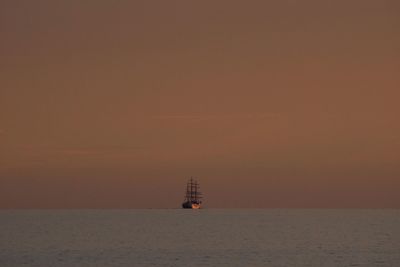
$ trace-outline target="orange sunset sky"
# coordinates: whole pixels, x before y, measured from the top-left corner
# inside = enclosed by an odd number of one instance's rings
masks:
[[[106,1],[0,0],[0,208],[178,208],[183,200],[186,180],[191,176],[197,176],[205,196],[204,207],[214,208],[400,208],[400,5],[398,0],[303,0],[276,0],[242,1],[224,0],[180,1],[174,0]]]

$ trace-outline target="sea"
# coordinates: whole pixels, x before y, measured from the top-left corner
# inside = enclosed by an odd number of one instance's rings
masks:
[[[125,210],[0,210],[0,267],[25,266],[200,266],[272,266],[276,267],[299,266],[347,266],[396,267],[400,266],[400,210],[393,209],[381,210],[354,209],[219,209],[185,210],[179,209],[130,209]]]

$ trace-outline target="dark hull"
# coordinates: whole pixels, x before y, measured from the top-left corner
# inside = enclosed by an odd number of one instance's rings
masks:
[[[182,208],[185,209],[200,209],[200,203],[195,202],[191,202],[187,201],[186,203],[185,201],[182,205]]]

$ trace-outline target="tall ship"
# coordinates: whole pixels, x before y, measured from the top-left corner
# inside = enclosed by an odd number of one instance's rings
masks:
[[[201,192],[199,190],[199,185],[197,181],[191,177],[189,181],[187,182],[185,198],[183,203],[182,204],[182,208],[187,209],[200,209],[201,207],[201,200],[202,196]]]

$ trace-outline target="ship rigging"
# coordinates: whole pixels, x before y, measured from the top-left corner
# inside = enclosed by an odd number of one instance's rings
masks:
[[[185,196],[184,201],[182,204],[182,208],[187,209],[200,209],[202,201],[201,202],[202,196],[202,195],[200,191],[199,190],[199,184],[196,180],[191,177],[187,184],[186,188],[186,192]]]

